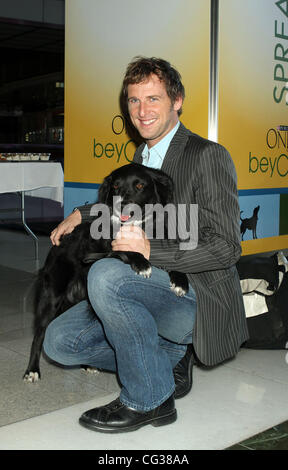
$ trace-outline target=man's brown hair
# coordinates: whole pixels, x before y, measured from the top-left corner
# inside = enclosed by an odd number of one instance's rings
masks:
[[[159,58],[135,57],[132,62],[128,65],[122,86],[121,97],[122,106],[124,105],[125,110],[127,113],[128,87],[129,84],[138,84],[148,79],[151,74],[155,74],[165,85],[167,93],[173,105],[180,96],[184,101],[185,94],[185,90],[181,80],[181,76],[177,70],[167,61]],[[178,115],[182,114],[182,108],[179,108]]]

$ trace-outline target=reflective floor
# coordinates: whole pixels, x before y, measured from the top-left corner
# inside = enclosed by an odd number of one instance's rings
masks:
[[[278,351],[257,351],[242,349],[236,358],[229,362],[210,370],[195,368],[193,388],[189,395],[177,402],[178,420],[171,425],[162,427],[146,426],[132,433],[111,435],[90,431],[78,425],[78,417],[87,409],[107,403],[118,396],[120,388],[114,374],[104,373],[89,374],[77,368],[62,368],[50,363],[43,356],[41,360],[42,380],[35,384],[23,383],[22,376],[27,365],[31,339],[33,284],[37,270],[41,266],[51,244],[47,236],[40,236],[40,260],[38,264],[34,260],[34,247],[32,239],[21,231],[0,228],[0,388],[0,450],[10,450],[17,449],[34,450],[38,449],[143,450],[165,449],[169,450],[258,449],[288,449],[288,352],[284,350]]]

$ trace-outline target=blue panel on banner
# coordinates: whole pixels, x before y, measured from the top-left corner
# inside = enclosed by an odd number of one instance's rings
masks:
[[[280,194],[271,194],[269,195],[262,195],[240,196],[239,199],[241,215],[241,221],[242,233],[244,232],[243,240],[249,240],[255,238],[255,231],[251,229],[256,227],[256,238],[262,238],[279,236],[279,214]],[[259,205],[259,211],[256,210]],[[254,212],[258,212],[257,216]]]
[[[253,189],[239,190],[238,192],[240,197],[241,196],[257,195],[272,194],[287,194],[288,192],[288,188],[286,187],[282,187],[284,188],[265,188]]]
[[[95,186],[91,188],[81,187],[70,187],[65,184],[64,191],[64,218],[72,212],[73,208],[79,206],[96,202],[97,198],[98,190]]]

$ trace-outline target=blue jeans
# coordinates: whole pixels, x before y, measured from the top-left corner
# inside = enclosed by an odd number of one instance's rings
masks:
[[[185,354],[186,344],[191,343],[196,307],[196,298],[194,290],[190,287],[189,292],[183,297],[177,297],[169,288],[169,276],[165,271],[152,267],[152,276],[148,279],[136,274],[130,267],[119,260],[111,258],[98,261],[91,266],[88,276],[88,294],[92,308],[86,300],[74,306],[51,322],[46,331],[44,346],[45,353],[53,360],[64,365],[77,365],[84,364],[117,372],[122,386],[120,397],[121,403],[138,410],[147,411],[157,407],[173,393],[175,387],[173,375],[173,368]]]

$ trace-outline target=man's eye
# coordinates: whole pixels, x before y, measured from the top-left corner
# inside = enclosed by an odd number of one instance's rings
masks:
[[[135,98],[130,98],[129,100],[128,98],[128,103],[131,104],[135,104],[138,100]]]

